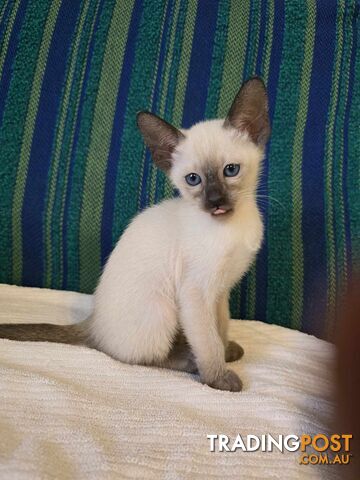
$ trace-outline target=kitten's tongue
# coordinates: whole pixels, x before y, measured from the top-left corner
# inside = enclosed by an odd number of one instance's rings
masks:
[[[221,208],[217,208],[213,213],[215,215],[220,215],[226,213],[226,210]]]

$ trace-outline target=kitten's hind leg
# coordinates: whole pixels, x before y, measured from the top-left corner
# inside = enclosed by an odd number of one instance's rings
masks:
[[[176,336],[174,343],[166,359],[161,361],[157,366],[174,370],[183,371],[190,373],[197,373],[197,367],[196,363],[195,358],[188,343],[187,342],[185,337],[181,331]]]
[[[244,355],[244,351],[242,347],[240,345],[233,341],[228,341],[225,351],[225,361],[228,362],[233,362],[239,359]]]

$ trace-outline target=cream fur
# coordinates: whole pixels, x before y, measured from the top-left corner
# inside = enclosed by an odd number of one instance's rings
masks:
[[[137,215],[118,242],[107,263],[95,294],[95,308],[91,330],[93,339],[98,348],[124,362],[136,364],[160,364],[168,356],[176,333],[180,328],[184,331],[194,353],[201,378],[205,383],[213,384],[218,377],[227,374],[224,357],[224,345],[227,341],[228,299],[229,291],[247,270],[260,246],[263,234],[263,228],[255,197],[256,184],[263,151],[249,140],[246,134],[241,134],[234,129],[223,129],[223,119],[199,123],[185,132],[185,137],[173,154],[173,165],[169,176],[176,187],[180,190],[182,197],[165,201]],[[238,177],[225,180],[231,182],[240,182],[240,192],[244,191],[245,195],[240,194],[233,213],[225,218],[217,218],[200,208],[193,197],[194,189],[203,187],[189,187],[184,181],[184,175],[194,171],[200,174],[206,167],[208,161],[215,162],[221,170],[227,163],[238,163],[242,166]]]

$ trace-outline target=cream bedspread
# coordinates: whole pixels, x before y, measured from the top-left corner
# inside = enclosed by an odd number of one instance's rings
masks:
[[[299,465],[300,452],[210,452],[207,434],[225,434],[234,440],[238,432],[242,435],[324,433],[333,413],[331,374],[334,348],[331,344],[298,332],[254,321],[231,321],[230,337],[239,341],[245,349],[244,359],[232,365],[244,382],[243,393],[220,392],[200,384],[196,376],[159,369],[124,365],[99,352],[80,347],[42,343],[28,343],[0,340],[0,479],[203,479],[291,479],[322,478],[337,478],[334,466],[315,467]],[[0,285],[0,322],[40,322],[67,323],[81,321],[92,309],[92,297],[84,294]]]

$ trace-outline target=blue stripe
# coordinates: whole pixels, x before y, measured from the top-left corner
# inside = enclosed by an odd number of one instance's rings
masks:
[[[166,50],[165,48],[167,37],[167,33],[170,26],[169,16],[171,11],[170,4],[171,3],[167,3],[166,7],[164,28],[160,46],[159,59],[157,75],[155,82],[154,95],[152,103],[152,111],[157,112],[158,108],[158,102],[161,80],[162,80],[163,68]],[[145,157],[143,176],[140,195],[140,210],[146,208],[149,204],[150,197],[149,199],[151,189],[148,183],[148,179],[152,172],[153,168],[155,168],[151,159],[148,149],[147,150]]]
[[[195,123],[204,119],[211,65],[215,32],[217,22],[218,4],[218,0],[214,0],[211,2],[198,2],[197,7],[197,13],[194,32],[189,70],[187,87],[185,96],[183,120],[182,125],[184,128],[188,128]]]
[[[141,18],[142,4],[142,0],[136,0],[133,10],[128,33],[126,48],[123,61],[123,65],[116,104],[109,156],[108,160],[105,183],[103,209],[101,231],[101,261],[103,266],[113,247],[112,234],[112,228],[114,212],[115,193],[117,173],[119,166],[120,154],[122,143],[123,132],[125,121],[126,104],[130,85],[132,66],[134,61],[137,38],[137,34]]]
[[[39,105],[39,112],[36,121],[25,191],[22,215],[23,259],[23,285],[34,286],[42,284],[43,279],[44,259],[43,216],[47,185],[47,175],[49,168],[56,122],[56,116],[66,67],[67,53],[75,26],[79,10],[80,4],[75,4],[70,0],[63,0],[52,38],[47,65],[43,81]],[[37,173],[41,171],[41,176]]]
[[[330,3],[326,9],[318,9],[316,21],[316,29],[314,51],[314,56],[316,60],[313,64],[309,95],[309,108],[304,136],[302,172],[303,178],[302,190],[303,204],[302,228],[304,239],[303,245],[304,265],[304,305],[302,329],[317,336],[321,335],[326,313],[327,272],[325,244],[326,243],[324,192],[324,160],[327,116],[330,100],[336,33],[336,5]]]

